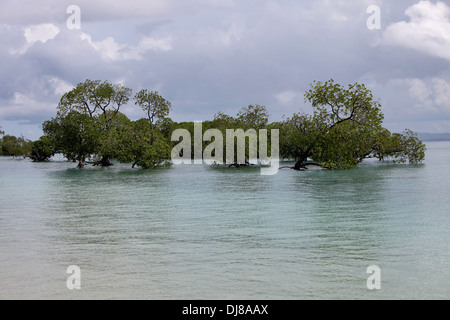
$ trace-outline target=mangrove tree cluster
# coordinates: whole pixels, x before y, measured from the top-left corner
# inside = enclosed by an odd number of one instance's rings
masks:
[[[8,156],[26,158],[31,156],[32,141],[28,140],[23,136],[18,137],[10,135],[5,135],[5,132],[1,130],[2,128],[0,127],[0,156]]]
[[[383,126],[383,117],[380,104],[363,84],[356,83],[344,87],[331,80],[325,82],[314,82],[305,94],[305,98],[313,108],[312,114],[297,113],[278,122],[269,123],[269,115],[266,107],[259,105],[252,105],[242,108],[234,117],[218,111],[213,119],[202,122],[202,130],[215,129],[225,134],[226,129],[265,130],[270,133],[273,128],[279,131],[279,150],[281,159],[295,160],[292,169],[301,170],[306,169],[310,164],[329,169],[344,169],[353,168],[366,158],[390,159],[401,162],[419,163],[425,159],[425,146],[410,129],[400,133],[392,133]],[[56,153],[61,153],[70,160],[75,161],[80,168],[86,165],[89,158],[93,165],[108,166],[112,165],[112,160],[145,168],[151,168],[171,165],[171,151],[178,141],[172,141],[172,133],[177,129],[186,129],[194,136],[194,122],[175,122],[169,117],[172,105],[156,91],[142,90],[133,95],[132,89],[105,81],[87,80],[62,96],[57,108],[57,115],[43,124],[44,136],[32,143],[30,154],[35,161],[46,161]],[[142,109],[144,117],[132,122],[123,112],[123,106],[131,102]],[[247,159],[233,164],[237,166],[249,164]],[[225,141],[219,145],[226,146]]]

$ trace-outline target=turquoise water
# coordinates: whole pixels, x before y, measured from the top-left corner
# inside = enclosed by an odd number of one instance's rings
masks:
[[[399,165],[369,161],[354,170],[297,172],[284,169],[274,176],[261,176],[258,168],[219,168],[200,165],[186,165],[148,171],[117,165],[111,168],[90,167],[83,170],[76,169],[74,163],[59,162],[39,163],[2,157],[0,163],[0,299],[339,299],[450,299],[450,142],[429,142],[424,165]],[[77,265],[81,270],[81,290],[69,290],[66,285],[69,265]],[[379,266],[381,290],[367,289],[367,266]]]

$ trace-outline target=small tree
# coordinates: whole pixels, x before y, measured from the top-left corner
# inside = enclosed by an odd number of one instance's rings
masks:
[[[302,113],[297,113],[281,122],[274,125],[274,127],[280,130],[280,153],[283,158],[295,159],[296,163],[294,169],[299,170],[307,167],[307,165],[314,164],[318,165],[318,163],[308,162],[308,159],[312,157],[315,152],[323,134],[327,130],[327,126],[320,115],[317,114],[314,116]]]
[[[17,137],[10,135],[6,135],[2,138],[1,149],[1,154],[6,156],[21,157],[25,158],[30,156],[31,150],[31,141],[26,139],[22,135],[21,137]]]
[[[88,79],[84,83],[80,83],[73,89],[62,96],[58,106],[58,117],[63,118],[71,111],[75,111],[87,115],[92,118],[96,117],[101,118],[99,133],[101,136],[98,144],[101,149],[95,151],[101,158],[95,165],[109,166],[112,165],[110,159],[114,156],[108,152],[112,149],[101,145],[110,143],[107,139],[111,134],[109,131],[115,118],[119,113],[120,108],[124,105],[128,103],[132,90],[120,84],[112,84],[107,81],[102,82],[98,80],[93,81]]]
[[[154,127],[154,123],[157,119],[161,120],[168,116],[171,110],[171,103],[161,96],[157,91],[150,91],[143,89],[135,95],[134,99],[136,105],[139,105],[146,114],[150,125],[150,144],[153,144],[155,139]]]
[[[162,119],[168,116],[171,110],[171,103],[162,97],[157,91],[153,91],[149,92],[148,90],[144,89],[135,95],[134,99],[137,106],[138,104],[147,115],[149,121],[152,126],[157,119]]]
[[[248,105],[250,106],[241,108],[237,115],[237,121],[239,122],[243,129],[253,129],[257,130],[266,128],[268,124],[269,115],[265,106],[257,105]]]
[[[145,169],[167,166],[171,164],[168,161],[171,155],[171,145],[170,143],[159,130],[155,130],[151,125],[148,119],[142,119],[132,122],[128,128],[122,131],[121,136],[121,147],[116,158],[121,162],[128,163],[132,163],[132,167],[139,166]]]
[[[305,93],[305,99],[311,103],[314,109],[313,115],[297,114],[279,124],[282,138],[280,149],[283,157],[296,159],[295,169],[300,170],[308,165],[313,164],[330,169],[346,169],[355,167],[365,158],[375,156],[381,158],[392,156],[401,160],[407,158],[414,162],[421,162],[424,158],[424,145],[410,132],[399,136],[390,134],[386,129],[382,127],[383,116],[380,103],[374,99],[372,93],[363,85],[357,83],[349,85],[346,89],[330,80],[324,83],[316,81],[311,85],[311,89]]]
[[[48,161],[55,153],[55,148],[54,150],[53,144],[51,140],[48,136],[42,136],[39,140],[35,141],[32,143],[31,152],[30,158],[35,162],[41,162]]]
[[[69,160],[78,161],[77,168],[83,168],[85,164],[86,158],[96,153],[99,147],[99,135],[100,131],[98,121],[94,118],[86,114],[75,111],[71,111],[63,117],[58,117],[44,123],[43,128],[44,133],[50,138],[55,148],[61,150],[65,157]]]
[[[406,128],[402,134],[397,133],[391,134],[386,133],[382,140],[380,142],[380,149],[373,154],[380,160],[389,159],[390,157],[393,161],[403,163],[407,162],[415,164],[422,162],[425,158],[426,145],[417,138],[417,134]]]
[[[114,111],[108,110],[105,114],[101,114],[95,118],[99,125],[99,144],[98,148],[97,153],[104,156],[93,165],[97,165],[108,166],[113,164],[109,159],[117,158],[118,153],[120,152],[121,144],[121,136],[125,129],[129,128],[130,122],[129,118],[124,114],[120,112],[116,113],[113,118],[110,114]],[[104,129],[106,125],[109,129],[105,130]]]

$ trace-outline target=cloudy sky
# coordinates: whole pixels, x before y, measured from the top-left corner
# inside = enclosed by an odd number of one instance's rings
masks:
[[[273,122],[300,111],[309,112],[311,107],[304,101],[303,94],[314,80],[326,81],[331,78],[344,85],[356,82],[364,83],[382,103],[386,127],[392,131],[399,132],[406,128],[421,132],[450,132],[450,1],[388,0],[160,0],[95,1],[79,0],[63,1],[0,0],[0,124],[7,133],[37,139],[42,134],[41,124],[55,115],[58,102],[62,94],[87,79],[121,83],[137,92],[142,89],[156,90],[173,104],[171,117],[176,121],[210,120],[218,110],[234,116],[243,105],[258,104],[266,106]],[[133,120],[145,116],[133,103],[122,110]],[[70,5],[80,8],[79,17]],[[373,6],[379,7],[379,21]]]

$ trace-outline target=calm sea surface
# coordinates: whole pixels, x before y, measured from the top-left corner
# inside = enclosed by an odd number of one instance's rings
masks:
[[[0,299],[339,299],[450,299],[450,142],[428,142],[427,161],[422,165],[399,165],[370,161],[353,170],[296,172],[285,168],[273,176],[261,176],[258,168],[219,168],[200,165],[187,165],[155,170],[132,169],[127,165],[117,165],[111,168],[89,167],[83,170],[76,169],[74,163],[61,162],[41,163],[0,157]],[[77,265],[81,271],[81,290],[69,290],[66,285],[67,267]],[[367,289],[367,268],[373,264],[380,268],[381,290]]]

